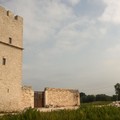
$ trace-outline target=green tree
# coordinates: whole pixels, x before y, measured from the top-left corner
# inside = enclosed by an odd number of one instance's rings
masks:
[[[87,98],[87,102],[94,102],[96,99],[97,98],[93,95],[88,95]]]
[[[117,100],[120,100],[120,83],[118,83],[113,87],[115,87],[115,91],[117,96]]]
[[[112,101],[116,101],[117,99],[117,95],[113,95],[112,97]]]
[[[80,95],[80,101],[81,103],[86,102],[86,94],[83,92],[81,92]]]
[[[111,98],[113,97],[103,94],[97,94],[96,97],[96,101],[111,101]]]

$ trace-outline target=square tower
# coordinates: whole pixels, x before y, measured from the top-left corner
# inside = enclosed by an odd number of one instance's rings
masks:
[[[23,39],[23,20],[22,18],[18,16],[14,16],[12,12],[6,10],[2,7],[0,5],[0,111],[18,111],[20,108],[21,101],[21,97],[22,75],[22,53],[23,47],[22,43]]]

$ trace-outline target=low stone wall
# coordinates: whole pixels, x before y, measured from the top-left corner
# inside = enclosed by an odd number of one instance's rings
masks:
[[[23,109],[31,107],[33,108],[34,106],[34,90],[33,92],[32,87],[28,86],[23,86],[22,89],[22,101],[21,103],[22,105],[21,104],[22,108]]]
[[[80,107],[78,106],[70,106],[68,107],[64,107],[52,108],[40,108],[36,109],[39,110],[41,112],[49,112],[54,111],[67,110],[76,110]]]
[[[62,107],[75,106],[79,106],[80,104],[80,97],[79,92],[78,90],[64,89],[49,88],[45,88],[45,107]]]

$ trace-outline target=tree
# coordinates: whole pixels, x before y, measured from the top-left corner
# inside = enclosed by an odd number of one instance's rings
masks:
[[[117,96],[117,100],[120,100],[120,83],[118,83],[114,86],[115,88],[115,92]]]
[[[81,92],[80,95],[80,101],[81,103],[86,102],[86,94],[83,92]]]
[[[94,102],[96,99],[94,95],[88,95],[87,98],[87,102]]]
[[[97,94],[96,97],[96,101],[111,101],[111,96],[110,96],[103,94]]]
[[[87,95],[83,92],[81,92],[80,95],[80,99],[81,103],[84,103],[91,102],[95,101],[95,96],[93,95]]]
[[[113,95],[112,97],[112,101],[116,101],[117,99],[117,95]]]
[[[86,96],[87,95],[83,92],[81,92],[80,95],[80,97]]]

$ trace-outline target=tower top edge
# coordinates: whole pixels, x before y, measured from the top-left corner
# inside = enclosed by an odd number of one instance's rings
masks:
[[[17,21],[23,22],[23,18],[22,17],[18,15],[13,15],[15,14],[10,11],[11,10],[6,10],[4,7],[0,6],[0,14],[8,16],[8,17],[13,19]]]

